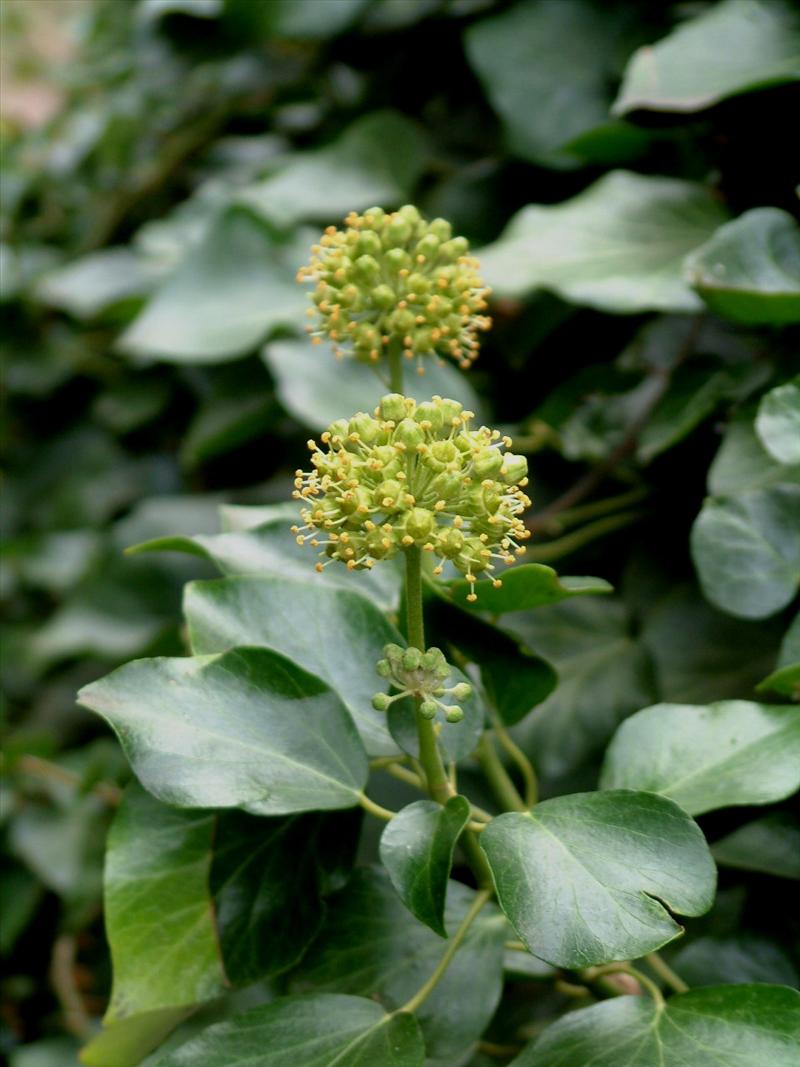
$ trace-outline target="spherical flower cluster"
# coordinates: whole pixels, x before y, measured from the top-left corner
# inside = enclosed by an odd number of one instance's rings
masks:
[[[415,546],[439,558],[433,573],[441,575],[444,562],[450,561],[471,583],[470,599],[475,599],[474,586],[477,576],[494,571],[496,559],[509,564],[526,550],[520,543],[530,535],[519,515],[531,503],[523,490],[527,483],[527,459],[507,451],[512,440],[489,428],[468,429],[473,414],[456,401],[437,396],[422,404],[398,394],[384,396],[373,415],[362,413],[334,422],[321,437],[322,447],[310,440],[312,472],[296,472],[295,497],[308,503],[301,513],[305,525],[292,527],[298,542],[320,547],[328,562],[316,564],[318,570],[334,560],[353,568],[371,568],[376,561],[393,557],[397,552]]]
[[[359,215],[352,213],[345,219],[345,230],[328,227],[312,254],[311,264],[299,270],[298,281],[314,280],[317,286],[311,297],[316,307],[308,312],[319,319],[316,326],[308,329],[317,344],[324,335],[334,343],[337,358],[349,354],[362,361],[377,363],[390,344],[400,345],[407,359],[416,359],[418,372],[424,372],[424,358],[433,355],[451,357],[466,369],[478,354],[477,332],[488,329],[492,322],[485,315],[487,290],[477,272],[478,261],[467,255],[469,245],[464,237],[452,237],[450,224],[441,217],[426,223],[415,207],[408,205],[389,215],[376,206]]]
[[[415,647],[402,648],[394,643],[384,646],[385,659],[379,660],[376,666],[377,673],[390,681],[391,685],[401,691],[393,696],[378,692],[373,698],[373,707],[379,711],[386,711],[395,701],[411,695],[419,701],[419,710],[423,718],[432,719],[437,715],[437,709],[441,709],[447,722],[454,723],[461,721],[464,715],[462,708],[456,704],[445,704],[440,698],[446,694],[458,700],[467,699],[472,693],[472,686],[465,681],[448,688],[443,684],[451,674],[451,668],[440,649],[432,647],[423,653]]]

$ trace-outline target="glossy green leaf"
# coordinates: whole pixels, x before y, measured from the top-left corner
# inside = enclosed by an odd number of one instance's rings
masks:
[[[407,1013],[387,1014],[379,1005],[365,998],[332,994],[282,998],[212,1026],[174,1051],[158,1058],[153,1067],[251,1067],[370,1067],[380,1064],[389,1067],[422,1067],[425,1049],[416,1019]]]
[[[723,610],[743,618],[762,618],[772,615],[792,601],[800,584],[800,485],[785,484],[742,493],[727,499],[707,499],[693,526],[691,536],[692,555],[704,593],[709,600]]]
[[[709,192],[700,185],[676,179],[640,175],[615,170],[573,198],[553,206],[528,205],[514,217],[497,242],[478,252],[485,279],[500,296],[521,297],[539,288],[551,290],[564,299],[614,313],[633,313],[647,310],[682,311],[697,310],[702,304],[681,277],[684,256],[709,238],[726,217]]]
[[[708,474],[708,489],[711,496],[720,497],[737,494],[748,489],[763,488],[782,482],[800,482],[800,464],[786,466],[776,461],[764,447],[756,431],[754,423],[754,412],[745,410],[736,415],[728,425],[721,444],[711,464]]]
[[[792,381],[773,389],[763,397],[760,403],[755,424],[756,431],[763,446],[775,460],[782,464],[800,464],[800,377]]]
[[[282,339],[270,342],[264,349],[263,358],[275,379],[277,394],[285,409],[302,424],[316,431],[324,430],[334,420],[361,411],[371,412],[388,387],[388,379],[385,373],[382,377],[371,367],[352,359],[337,360],[326,346],[315,346],[305,339]],[[404,394],[425,402],[436,394],[455,399],[481,418],[482,406],[469,380],[450,363],[439,363],[433,359],[423,362],[425,374],[417,374],[413,363],[405,363]]]
[[[190,1007],[179,1007],[147,1012],[117,1020],[97,1034],[81,1051],[80,1061],[88,1067],[136,1067],[148,1053],[157,1048],[194,1010]]]
[[[302,256],[299,245],[279,244],[261,219],[243,207],[231,207],[216,220],[207,235],[160,288],[118,342],[121,350],[129,355],[182,363],[217,363],[236,358],[252,350],[277,326],[300,326],[305,306],[304,295],[293,277]]]
[[[712,907],[716,871],[701,831],[688,815],[670,800],[647,793],[620,790],[603,793],[577,794],[544,801],[529,813],[506,813],[494,819],[480,835],[480,843],[487,856],[501,905],[520,938],[535,955],[557,966],[573,968],[642,956],[679,936],[682,931],[669,912],[697,917]]]
[[[794,986],[798,984],[798,973],[786,953],[773,941],[754,935],[742,934],[738,936],[724,937],[707,936],[699,938],[680,948],[670,960],[670,965],[690,987],[724,984],[745,984],[753,982],[773,983]]]
[[[671,997],[664,1008],[647,996],[621,996],[569,1014],[550,1027],[513,1062],[511,1067],[607,1067],[733,1067],[792,1067],[796,1062],[800,1028],[800,994],[784,986],[754,985],[712,986]]]
[[[724,701],[706,706],[658,704],[637,713],[621,725],[608,749],[601,779],[603,789],[640,789],[668,796],[693,816],[725,806],[770,803],[784,798],[800,787],[800,715],[795,707],[763,705],[745,701]]]
[[[358,870],[348,887],[331,899],[325,927],[298,970],[292,988],[297,990],[334,991],[373,997],[388,1010],[395,1010],[404,1004],[430,976],[447,947],[440,937],[416,920],[404,906],[384,871],[377,868]],[[441,981],[416,1013],[423,1032],[428,1058],[448,1064],[460,1061],[460,1056],[481,1036],[501,997],[503,946],[508,934],[507,924],[496,908],[488,904],[477,916]],[[452,935],[474,899],[474,892],[458,882],[450,882],[445,919],[446,930]]]
[[[134,661],[82,689],[79,702],[102,715],[116,732],[140,782],[161,801],[185,807],[241,807],[256,814],[280,814],[317,809],[324,810],[354,806],[368,776],[367,758],[354,724],[338,697],[321,681],[275,653],[262,649],[240,649],[212,656]]]
[[[714,312],[740,322],[751,324],[784,324],[800,321],[800,228],[792,216],[777,208],[757,208],[718,228],[710,240],[691,253],[684,262],[686,279]]]
[[[447,937],[444,921],[445,900],[456,842],[470,818],[470,805],[464,796],[452,796],[443,807],[433,801],[421,800],[405,806],[385,828],[380,839],[380,859],[403,902],[413,915],[443,937]]]
[[[410,196],[424,166],[429,148],[420,126],[398,112],[380,111],[363,116],[345,130],[335,142],[323,148],[299,154],[263,181],[244,189],[237,198],[273,224],[284,229],[303,219],[336,222],[352,210],[359,211],[375,204],[386,206],[397,205]]]
[[[503,120],[512,153],[530,161],[565,167],[577,165],[579,160],[569,155],[570,143],[606,123],[610,100],[609,83],[615,72],[615,47],[626,19],[619,10],[603,10],[585,0],[542,0],[534,4],[519,4],[506,11],[473,24],[465,34],[466,53],[493,106]]]
[[[296,513],[246,530],[236,530],[214,535],[199,534],[192,536],[173,535],[155,538],[130,547],[127,551],[132,554],[143,552],[180,552],[207,558],[225,575],[275,576],[305,581],[315,587],[325,587],[360,593],[385,610],[395,610],[399,598],[400,572],[390,564],[370,570],[352,572],[343,567],[326,567],[322,574],[315,573],[316,558],[311,548],[298,546],[289,526],[299,521]]]
[[[788,813],[773,812],[745,824],[716,842],[711,849],[718,864],[739,869],[757,871],[778,877],[800,880],[800,821]]]
[[[388,642],[404,644],[403,638],[372,603],[360,594],[317,584],[274,577],[241,576],[189,584],[185,590],[184,607],[192,650],[198,655],[219,652],[239,646],[269,647],[323,680],[339,695],[353,718],[369,754],[384,755],[398,752],[389,734],[385,713],[372,709],[371,697],[384,687],[374,668]]]
[[[638,50],[630,61],[621,90],[613,108],[615,114],[621,115],[637,109],[672,112],[693,112],[709,107],[730,96],[768,86],[800,80],[800,19],[791,5],[780,0],[723,0],[683,23],[661,41]]]
[[[528,610],[576,596],[604,594],[612,592],[613,588],[605,579],[579,576],[559,576],[553,568],[540,563],[530,563],[510,568],[502,573],[502,586],[495,588],[491,580],[483,580],[475,583],[476,602],[466,600],[472,588],[465,580],[457,580],[449,584],[449,592],[455,602],[468,609],[487,612],[493,615],[516,611]]]
[[[36,297],[45,304],[65,310],[79,319],[90,319],[122,300],[146,295],[156,281],[157,273],[145,265],[142,258],[126,247],[104,249],[74,261],[47,274],[36,284]]]
[[[533,758],[538,771],[558,783],[603,749],[621,720],[655,698],[651,660],[645,648],[634,637],[632,622],[623,604],[615,599],[585,599],[573,600],[529,613],[511,616],[503,624],[529,648],[542,655],[557,669],[559,686],[515,732],[517,739]]]
[[[109,834],[105,876],[105,915],[114,968],[114,985],[105,1025],[136,1014],[168,1008],[191,1006],[223,993],[225,982],[210,903],[208,886],[215,819],[211,814],[169,809],[136,785],[127,790]]]

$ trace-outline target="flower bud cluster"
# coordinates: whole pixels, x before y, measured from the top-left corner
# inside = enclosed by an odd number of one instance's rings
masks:
[[[364,413],[334,422],[321,437],[322,446],[310,440],[312,472],[296,472],[294,496],[308,503],[301,513],[305,525],[292,527],[298,542],[320,548],[327,561],[316,565],[318,570],[336,559],[352,569],[365,568],[415,546],[438,557],[434,573],[440,575],[447,560],[471,582],[470,599],[475,600],[474,584],[478,576],[495,570],[495,559],[510,564],[526,550],[520,543],[530,536],[520,516],[530,502],[523,490],[528,483],[526,458],[506,451],[513,442],[487,427],[468,428],[473,415],[458,402],[437,396],[422,404],[396,393],[384,396],[372,416]]]
[[[317,318],[317,326],[308,328],[316,344],[325,336],[334,343],[337,359],[349,354],[364,362],[378,362],[390,343],[400,344],[407,359],[417,359],[417,371],[424,374],[424,357],[436,355],[453,358],[466,369],[478,355],[477,333],[490,327],[492,321],[484,315],[488,290],[477,273],[478,261],[468,255],[468,240],[452,236],[450,224],[440,217],[427,223],[414,206],[408,205],[390,214],[375,206],[362,215],[348,214],[343,231],[329,226],[313,250],[310,264],[298,271],[298,281],[316,281],[309,314]]]
[[[441,697],[447,694],[457,700],[465,700],[473,693],[470,683],[461,682],[447,689],[443,684],[451,674],[451,669],[440,649],[433,647],[424,652],[412,647],[404,649],[395,644],[387,644],[384,649],[385,658],[378,661],[376,669],[380,676],[389,680],[390,684],[401,691],[392,697],[382,692],[373,697],[373,707],[379,711],[386,711],[395,701],[411,695],[420,701],[419,712],[425,718],[432,719],[436,716],[437,710],[441,709],[447,722],[454,723],[461,721],[464,715],[462,708],[455,704],[449,705],[442,702]]]

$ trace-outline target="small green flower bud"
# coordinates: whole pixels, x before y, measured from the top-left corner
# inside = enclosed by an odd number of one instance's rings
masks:
[[[421,216],[419,211],[414,205],[406,204],[399,209],[398,214],[404,219],[413,227],[417,225],[421,222]]]
[[[393,479],[389,479],[380,483],[375,492],[373,497],[375,505],[380,508],[392,508],[396,507],[404,492],[403,487],[399,481]]]
[[[424,700],[419,707],[419,711],[423,718],[431,720],[436,716],[437,710],[437,704],[431,700]]]
[[[417,445],[422,444],[425,439],[425,434],[421,427],[411,418],[405,418],[399,422],[393,433],[393,442],[405,445],[407,449],[411,450],[416,449]]]
[[[464,716],[463,709],[457,705],[450,706],[447,706],[445,710],[445,718],[448,723],[457,723],[463,720]]]
[[[434,530],[436,525],[435,516],[430,510],[415,507],[407,515],[404,528],[407,534],[418,544],[426,542]]]
[[[332,438],[337,437],[346,438],[349,433],[349,424],[348,420],[342,419],[338,419],[329,425],[327,432]]]
[[[438,549],[441,555],[448,559],[454,559],[459,556],[463,549],[465,541],[464,536],[460,530],[451,526],[442,531],[439,536],[437,544]]]
[[[417,405],[414,415],[415,422],[424,423],[430,423],[430,431],[437,432],[442,429],[443,420],[440,408],[432,402],[424,402]]]
[[[527,477],[528,471],[527,457],[510,453],[506,453],[504,457],[501,471],[501,475],[506,485],[512,485],[521,483]]]
[[[387,420],[397,422],[405,418],[407,410],[405,397],[400,394],[394,393],[388,394],[381,398],[379,406],[381,416]]]
[[[378,286],[371,291],[371,301],[377,307],[383,310],[391,309],[395,305],[397,298],[395,292],[389,285],[384,284]]]
[[[443,421],[444,426],[448,428],[459,423],[461,414],[463,410],[463,405],[456,401],[441,399],[438,405],[442,413]]]
[[[372,698],[372,706],[376,711],[383,712],[387,710],[391,703],[391,698],[386,693],[376,693]]]
[[[379,676],[384,677],[389,677],[392,669],[388,659],[380,659],[376,665],[376,671]]]
[[[436,647],[430,647],[424,654],[421,663],[422,668],[427,671],[435,671],[443,665],[447,665],[444,655],[440,649]]]
[[[401,646],[391,643],[384,646],[384,654],[392,664],[398,664],[402,659],[404,650]]]
[[[440,243],[437,237],[432,234],[428,233],[421,240],[417,242],[415,249],[415,254],[425,256],[426,258],[435,257],[439,249]]]
[[[468,251],[469,245],[468,241],[462,237],[457,237],[443,243],[440,247],[441,255],[451,262],[454,262]]]
[[[472,694],[472,686],[466,682],[459,682],[451,689],[452,696],[457,700],[467,700]]]
[[[405,250],[396,247],[390,249],[385,253],[384,258],[387,265],[393,272],[398,273],[402,270],[410,270],[412,263],[411,257]]]
[[[401,663],[404,670],[409,671],[413,671],[418,670],[421,664],[422,656],[422,652],[418,649],[414,647],[408,647],[403,651]]]
[[[356,276],[365,282],[370,282],[377,278],[380,274],[380,267],[376,259],[371,255],[362,255],[355,261],[354,268],[354,272]]]
[[[397,217],[389,223],[384,232],[384,246],[388,249],[397,246],[406,244],[410,238],[413,231],[411,223],[404,218]]]
[[[482,450],[474,456],[473,463],[473,469],[475,477],[479,479],[490,479],[495,477],[499,472],[504,462],[504,458],[500,450],[496,448],[489,447]]]
[[[365,230],[360,233],[358,238],[357,245],[358,252],[362,255],[366,254],[375,257],[380,255],[382,251],[382,244],[380,239],[375,231]]]
[[[444,242],[449,241],[452,235],[452,228],[449,222],[442,218],[435,218],[429,224],[429,231],[437,237],[440,242]]]
[[[370,444],[377,440],[381,432],[380,428],[375,419],[368,415],[363,413],[358,413],[349,420],[348,427],[348,434],[357,434],[360,440],[367,444]]]

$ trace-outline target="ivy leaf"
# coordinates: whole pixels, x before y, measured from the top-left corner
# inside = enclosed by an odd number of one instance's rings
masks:
[[[431,975],[446,948],[440,937],[416,920],[400,900],[384,870],[374,868],[357,871],[347,888],[330,900],[327,919],[319,937],[295,974],[293,990],[337,991],[376,998],[388,1011],[401,1007]],[[501,996],[504,943],[509,931],[506,922],[494,906],[486,905],[474,921],[441,981],[416,1013],[424,1037],[429,1060],[449,1064],[460,1061],[465,1051],[481,1036],[496,1008]],[[474,900],[474,892],[462,884],[450,881],[445,919],[446,930],[452,935]]]
[[[617,11],[603,11],[581,0],[565,4],[558,0],[545,0],[539,3],[518,5],[498,15],[472,24],[465,34],[465,46],[470,63],[486,89],[490,102],[503,120],[512,152],[525,159],[558,167],[577,166],[580,160],[569,156],[570,142],[596,131],[608,119],[609,83],[614,74],[614,53],[625,18]],[[569,68],[571,77],[565,81],[564,70]],[[536,108],[530,107],[530,100],[537,100]]]
[[[722,443],[713,460],[708,473],[708,491],[714,497],[734,495],[749,489],[762,488],[781,482],[800,482],[800,463],[787,466],[776,461],[763,445],[757,433],[753,418],[754,412],[742,411],[728,424]]]
[[[442,937],[448,937],[444,924],[445,900],[456,842],[470,818],[470,803],[462,796],[452,796],[443,807],[433,801],[422,800],[406,805],[385,828],[380,839],[380,858],[396,890],[410,912]]]
[[[777,877],[800,880],[800,821],[789,813],[771,812],[761,818],[748,822],[716,842],[712,847],[712,853],[719,864],[738,869],[757,871]]]
[[[697,815],[726,806],[770,803],[784,798],[800,787],[800,713],[791,706],[769,706],[746,701],[723,701],[706,707],[674,704],[658,704],[637,713],[621,725],[608,749],[601,779],[601,788],[644,790],[669,797],[690,814]]]
[[[647,996],[622,996],[572,1013],[548,1027],[543,1034],[513,1061],[512,1067],[582,1067],[590,1061],[593,1067],[652,1067],[657,1063],[669,1067],[742,1067],[761,1064],[771,1067],[792,1067],[796,1062],[798,1034],[800,1030],[800,993],[787,987],[753,984],[707,987],[674,996],[663,1007]]]
[[[782,464],[800,464],[800,377],[792,381],[773,389],[764,396],[760,402],[755,424],[756,431],[763,446],[775,460]]]
[[[282,339],[269,342],[261,354],[274,379],[277,394],[284,408],[302,424],[316,431],[324,430],[334,420],[358,411],[372,412],[380,397],[388,391],[387,380],[354,359],[345,358],[337,361],[332,352],[312,345],[309,340]],[[482,418],[482,404],[470,383],[451,363],[440,363],[432,358],[419,363],[425,374],[415,373],[414,363],[406,363],[404,393],[418,401],[427,401],[434,393],[455,399]]]
[[[254,210],[272,225],[285,230],[303,219],[328,222],[355,210],[362,210],[374,204],[391,205],[400,203],[412,193],[429,153],[428,143],[420,127],[400,113],[387,110],[365,115],[348,127],[335,142],[319,149],[300,153],[264,180],[241,191],[236,200]]]
[[[221,534],[171,535],[154,538],[129,547],[126,551],[132,555],[147,552],[181,552],[209,559],[224,575],[254,575],[282,577],[306,581],[312,585],[358,592],[373,601],[383,610],[395,610],[399,598],[400,576],[398,571],[390,565],[352,573],[344,568],[327,567],[321,575],[314,571],[315,557],[310,550],[297,545],[288,527],[299,519],[295,513],[248,529],[232,529]]]
[[[502,572],[502,585],[497,589],[489,579],[475,583],[476,601],[468,601],[467,597],[471,590],[470,584],[461,579],[451,582],[448,588],[453,601],[466,608],[496,615],[514,611],[528,610],[577,596],[611,593],[614,589],[608,582],[600,578],[577,576],[559,576],[553,568],[540,563],[528,563]]]
[[[800,613],[798,613],[790,625],[783,638],[775,670],[760,682],[756,688],[756,692],[773,692],[787,697],[795,702],[800,701]]]
[[[276,325],[299,326],[305,306],[304,296],[293,276],[303,255],[298,246],[280,244],[261,219],[245,208],[233,206],[223,213],[214,223],[199,247],[195,247],[158,291],[119,340],[119,348],[128,355],[181,363],[218,363],[240,357],[256,347]]]
[[[82,257],[45,274],[35,286],[36,299],[47,305],[65,310],[78,319],[92,319],[121,301],[144,296],[151,288],[157,276],[152,268],[148,269],[142,258],[127,247],[109,247]]]
[[[313,584],[274,577],[243,576],[190,583],[185,590],[184,607],[192,650],[198,655],[218,652],[239,646],[254,646],[272,649],[322,679],[340,696],[352,716],[370,755],[397,754],[397,749],[389,733],[385,715],[372,710],[371,698],[383,685],[374,668],[388,642],[404,644],[403,638],[371,602],[358,593]]]
[[[800,20],[795,9],[781,0],[748,0],[725,0],[714,5],[696,18],[684,22],[658,43],[641,48],[634,54],[628,66],[620,93],[612,109],[613,114],[622,115],[637,109],[685,113],[707,108],[730,96],[785,82],[795,82],[800,74],[797,57],[800,46]]]
[[[800,321],[800,228],[792,216],[777,208],[757,208],[720,227],[712,237],[688,256],[685,262],[686,279],[714,312],[739,322],[750,324],[785,324]]]
[[[633,313],[647,310],[692,311],[701,308],[701,302],[681,277],[684,256],[707,240],[726,217],[705,187],[686,181],[614,171],[571,199],[553,206],[529,205],[516,214],[497,242],[478,252],[486,281],[501,296],[522,297],[538,288],[550,289],[567,300],[614,313]]]
[[[765,618],[785,607],[794,597],[800,584],[800,486],[786,484],[742,493],[727,499],[707,499],[694,524],[691,535],[692,555],[704,593],[709,600],[723,610],[742,618]]]
[[[534,955],[557,966],[575,969],[615,960],[639,957],[678,937],[682,930],[668,912],[697,917],[712,907],[715,887],[715,868],[700,828],[674,802],[652,794],[621,790],[611,792],[575,794],[544,801],[529,813],[506,813],[495,818],[479,837],[491,867],[499,902],[520,938]]]
[[[422,1067],[426,1050],[415,1018],[407,1013],[386,1014],[380,1006],[365,998],[332,994],[302,997],[288,997],[260,1006],[210,1027],[177,1049],[157,1059],[153,1067],[188,1067],[199,1064],[205,1067],[245,1067],[256,1063],[261,1067],[334,1067],[373,1067],[376,1063],[390,1067]]]
[[[680,949],[670,960],[670,965],[690,987],[724,984],[745,984],[753,982],[776,983],[792,987],[797,985],[798,974],[787,954],[772,940],[748,934],[727,937],[707,936],[698,938]]]
[[[165,803],[188,807],[241,807],[257,814],[285,814],[299,811],[336,809],[354,806],[368,776],[368,760],[356,729],[341,701],[324,683],[277,654],[263,649],[240,649],[213,656],[133,661],[80,691],[79,702],[102,715],[114,729],[133,768],[145,788]]]

